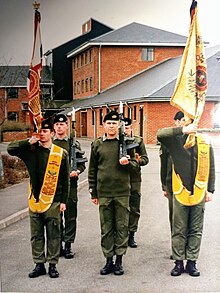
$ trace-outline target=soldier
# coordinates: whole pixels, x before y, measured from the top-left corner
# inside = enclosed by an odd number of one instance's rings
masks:
[[[77,192],[77,188],[79,176],[85,169],[85,164],[86,163],[82,162],[77,164],[77,170],[70,170],[70,188],[69,197],[67,203],[66,210],[64,211],[65,227],[64,224],[63,217],[63,213],[61,213],[61,239],[60,256],[64,256],[66,259],[70,259],[74,257],[74,254],[70,245],[75,242],[77,223],[77,205],[78,199]],[[73,141],[73,137],[69,138],[67,134],[68,130],[68,119],[66,115],[62,114],[56,114],[54,121],[54,126],[55,134],[53,139],[53,143],[63,148],[68,151],[69,156],[70,161],[71,159],[71,149]],[[80,143],[76,140],[76,148],[81,151],[81,147]],[[82,155],[78,152],[76,157],[82,157]],[[66,242],[63,250],[63,248],[62,241]]]
[[[30,177],[29,213],[30,217],[31,239],[33,261],[36,265],[33,271],[28,274],[31,279],[46,274],[44,262],[49,261],[49,276],[54,279],[60,276],[55,266],[58,262],[60,249],[60,211],[62,212],[66,209],[66,205],[69,189],[69,162],[68,155],[66,151],[52,144],[53,130],[53,126],[49,121],[43,120],[39,135],[34,135],[28,140],[19,141],[13,142],[8,145],[8,154],[19,157],[26,164]],[[47,243],[46,254],[45,253],[45,243]],[[46,242],[44,234],[46,228]]]
[[[115,275],[120,275],[124,274],[124,271],[122,263],[122,256],[126,253],[128,242],[129,203],[130,189],[130,171],[139,168],[135,156],[124,156],[119,160],[119,138],[118,134],[119,124],[119,113],[112,111],[105,115],[103,122],[105,133],[105,135],[94,140],[91,146],[91,151],[88,175],[89,185],[89,190],[91,194],[92,202],[99,205],[100,222],[101,230],[101,245],[103,253],[106,258],[106,264],[100,271],[100,275],[106,275],[114,272]],[[116,260],[114,265],[113,261],[113,256],[116,255]]]
[[[129,118],[124,118],[125,126],[125,132],[128,137],[133,137],[134,139],[134,143],[138,143],[138,147],[135,148],[136,154],[136,159],[139,165],[139,169],[136,172],[132,171],[130,175],[131,185],[131,194],[129,203],[130,207],[129,224],[128,228],[129,232],[128,246],[132,248],[136,248],[137,244],[134,238],[134,235],[138,228],[138,222],[140,217],[140,213],[141,191],[141,166],[145,166],[149,163],[149,159],[146,150],[143,140],[143,138],[139,136],[132,136],[132,120]]]
[[[172,176],[172,161],[168,150],[165,146],[165,145],[161,144],[160,149],[160,161],[161,165],[160,172],[161,183],[164,196],[168,199],[169,215],[170,229],[172,234],[172,223],[173,203],[172,182],[171,178]],[[176,127],[179,127],[184,126],[185,120],[184,113],[181,111],[179,111],[175,114],[174,119],[174,123]],[[172,256],[169,257],[172,259]]]
[[[214,154],[208,138],[203,135],[196,133],[198,127],[192,123],[187,125],[187,120],[186,126],[180,127],[160,129],[157,134],[158,141],[164,144],[168,149],[173,163],[172,180],[173,202],[173,215],[172,238],[172,256],[175,261],[175,265],[171,272],[171,276],[179,276],[185,271],[191,276],[196,277],[201,275],[196,266],[196,262],[199,255],[203,229],[205,202],[211,201],[215,186],[215,177]],[[189,134],[195,133],[195,145],[187,149],[184,146]],[[184,260],[188,260],[184,271]]]

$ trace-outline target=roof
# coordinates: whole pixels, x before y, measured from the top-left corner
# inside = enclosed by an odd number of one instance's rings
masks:
[[[80,51],[88,47],[96,45],[120,45],[127,46],[125,45],[141,46],[145,45],[146,46],[173,46],[171,47],[178,46],[185,46],[187,41],[187,37],[160,29],[137,23],[134,22],[118,29],[109,32],[101,36],[97,37],[82,45],[67,54],[68,58],[76,54]]]
[[[107,33],[92,40],[90,42],[115,43],[115,42],[122,43],[146,43],[151,44],[151,43],[155,44],[155,43],[159,44],[164,43],[168,44],[168,43],[173,45],[175,43],[181,44],[185,46],[186,40],[187,42],[187,37],[160,29],[137,23],[134,22],[130,24],[115,30]]]
[[[97,107],[109,105],[118,105],[120,101],[128,103],[156,101],[169,101],[170,98],[174,91],[182,57],[172,58],[164,61],[131,77],[120,83],[108,89],[93,97],[77,99],[63,106],[65,108],[75,107],[77,109],[84,109],[92,107]],[[206,56],[208,76],[208,82],[207,101],[216,101],[220,102],[220,45],[210,48],[206,48]]]
[[[26,87],[27,85],[27,78],[29,70],[29,66],[0,66],[0,88],[5,87]],[[52,72],[51,68],[47,66],[43,66],[41,81],[41,84],[51,84],[53,83],[52,78]]]

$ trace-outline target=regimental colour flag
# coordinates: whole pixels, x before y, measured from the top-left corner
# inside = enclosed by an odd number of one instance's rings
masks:
[[[34,6],[35,10],[34,23],[34,42],[31,62],[27,81],[28,101],[29,112],[30,118],[31,123],[33,123],[36,131],[41,127],[42,116],[41,112],[40,95],[40,83],[42,68],[42,48],[40,28],[40,22],[41,18],[39,10],[38,12],[39,5],[35,1]]]
[[[176,84],[175,89],[170,101],[171,105],[183,111],[186,116],[194,120],[194,123],[198,125],[200,119],[204,108],[207,89],[207,67],[204,52],[204,47],[197,16],[198,9],[197,6],[197,1],[193,0],[190,10],[191,18],[191,22],[189,35],[187,41],[181,62],[180,69]]]

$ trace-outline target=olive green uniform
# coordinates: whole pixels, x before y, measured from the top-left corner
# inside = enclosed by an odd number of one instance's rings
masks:
[[[49,209],[45,212],[41,213],[34,213],[29,209],[30,221],[32,253],[33,259],[36,264],[44,263],[47,261],[51,264],[55,264],[58,262],[60,250],[60,203],[66,203],[68,198],[69,186],[69,161],[67,152],[64,151],[61,163],[57,186],[53,202]],[[42,147],[38,142],[32,145],[26,140],[24,141],[18,141],[10,143],[8,147],[8,153],[11,155],[16,156],[23,160],[27,167],[30,177],[31,189],[35,198],[38,199],[42,185],[50,151],[50,149]],[[47,242],[47,251],[45,255],[45,243],[44,228],[46,228]]]
[[[138,228],[138,223],[140,216],[140,212],[141,192],[141,166],[147,165],[149,161],[149,160],[144,143],[142,137],[136,136],[134,136],[134,143],[138,143],[138,147],[136,147],[135,152],[139,154],[140,158],[139,165],[139,167],[137,171],[133,171],[130,173],[131,187],[131,194],[129,202],[130,207],[129,224],[129,231],[132,232],[136,232]]]
[[[77,213],[78,209],[77,208],[78,198],[77,193],[78,177],[74,177],[70,178],[70,190],[68,199],[66,207],[66,209],[64,212],[65,225],[64,226],[63,219],[63,215],[61,215],[61,240],[65,242],[66,243],[74,243],[76,235],[77,221]],[[54,135],[53,143],[67,150],[67,151],[69,155],[69,159],[71,160],[71,141],[67,136],[63,139],[59,139],[55,136]],[[81,174],[85,169],[85,163],[77,163],[77,170],[79,170]],[[79,142],[77,140],[76,143],[76,148],[81,151],[81,146]],[[76,153],[77,158],[81,158],[83,156],[79,153]]]
[[[172,233],[172,225],[173,205],[173,201],[172,182],[172,160],[169,152],[165,145],[161,144],[159,154],[160,152],[160,160],[161,166],[160,171],[160,175],[162,187],[162,190],[167,192],[168,194],[168,199],[169,215],[170,229]]]
[[[173,202],[173,219],[172,242],[172,252],[174,260],[183,260],[185,259],[193,261],[197,260],[199,254],[202,236],[203,228],[205,204],[205,199],[199,204],[192,206],[186,206],[178,202],[174,195]],[[180,177],[185,187],[192,192],[196,174],[198,158],[198,149],[196,143],[194,147],[187,149],[183,148],[188,135],[182,135],[182,127],[177,127],[175,128],[170,128],[160,129],[157,136],[159,141],[167,147],[171,155],[175,171]],[[210,145],[210,166],[208,184],[207,190],[213,193],[215,188],[215,175],[214,156],[212,147]]]
[[[89,188],[92,198],[98,198],[99,203],[99,207],[101,230],[101,245],[104,256],[107,258],[117,255],[122,255],[126,253],[128,242],[129,203],[130,189],[130,172],[139,168],[133,153],[133,155],[128,165],[120,165],[119,160],[119,141],[117,138],[113,139],[108,139],[104,136],[95,140],[92,144],[90,158],[88,174]]]

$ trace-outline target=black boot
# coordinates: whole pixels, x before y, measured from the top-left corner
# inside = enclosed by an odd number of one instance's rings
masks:
[[[36,265],[32,272],[29,273],[29,278],[34,278],[38,277],[42,275],[45,275],[46,274],[46,270],[44,264],[45,263],[39,263],[41,264],[36,264]]]
[[[188,260],[186,266],[185,270],[188,274],[189,273],[190,276],[196,277],[200,276],[200,272],[199,271],[196,267],[196,261],[194,261]]]
[[[59,273],[56,268],[56,264],[49,264],[49,268],[48,273],[51,278],[58,278],[59,277]]]
[[[134,232],[129,232],[128,246],[132,248],[136,248],[137,246],[137,244],[135,240],[134,239]]]
[[[122,275],[124,274],[124,270],[122,264],[122,255],[119,256],[118,254],[116,257],[116,260],[114,268],[114,274],[117,275]]]
[[[66,259],[72,259],[74,256],[74,254],[71,248],[71,243],[70,242],[66,242],[65,245],[65,255],[64,255]]]
[[[100,270],[100,274],[103,275],[107,275],[113,272],[114,270],[113,258],[111,257],[107,257],[106,261],[106,265]]]
[[[181,260],[176,260],[175,262],[175,266],[172,270],[171,272],[171,276],[180,276],[184,271],[183,261]]]

